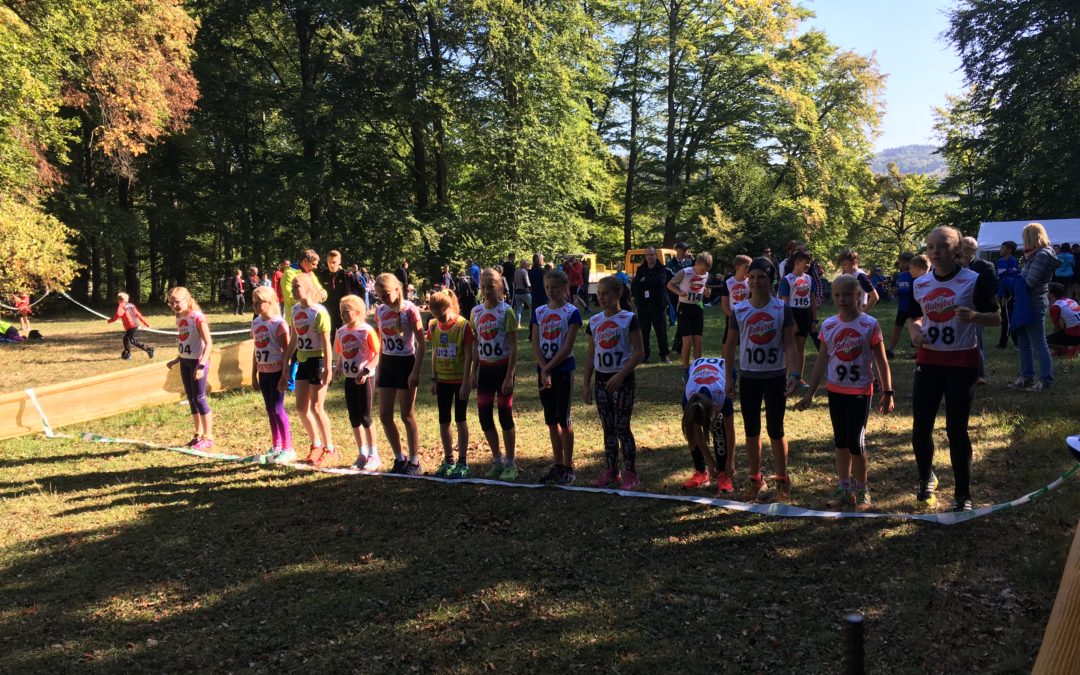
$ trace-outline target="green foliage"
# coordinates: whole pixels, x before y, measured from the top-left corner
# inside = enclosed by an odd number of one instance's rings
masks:
[[[53,216],[43,213],[37,205],[24,203],[17,199],[0,199],[0,288],[10,291],[21,290],[34,293],[47,290],[64,289],[74,276],[76,270],[71,261],[73,253],[69,240],[73,232]]]
[[[943,193],[956,200],[951,213],[957,223],[970,232],[979,221],[1075,216],[1080,202],[1080,49],[1080,8],[1073,0],[964,0],[951,12],[948,36],[960,52],[965,78],[970,89],[964,97],[950,99],[948,109],[939,112],[938,130],[944,141],[942,152],[948,162],[950,177],[943,185]]]

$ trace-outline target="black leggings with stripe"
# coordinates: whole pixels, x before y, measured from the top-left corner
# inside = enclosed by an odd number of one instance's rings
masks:
[[[622,465],[627,470],[636,472],[636,443],[631,428],[631,419],[636,393],[636,384],[634,374],[628,375],[614,392],[608,392],[605,385],[614,374],[602,373],[597,372],[595,377],[594,396],[603,431],[605,456],[608,469],[618,472],[620,464],[619,450],[622,449]]]

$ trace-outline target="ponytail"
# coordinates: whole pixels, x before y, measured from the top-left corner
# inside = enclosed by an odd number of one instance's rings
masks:
[[[689,398],[685,407],[682,422],[682,429],[685,439],[690,445],[694,445],[694,435],[695,427],[700,428],[701,433],[707,433],[712,413],[712,399],[700,393],[696,393]]]
[[[629,287],[615,276],[612,275],[601,278],[597,285],[598,289],[602,287],[609,291],[616,291],[619,295],[619,301],[621,309],[634,312],[634,305]]]

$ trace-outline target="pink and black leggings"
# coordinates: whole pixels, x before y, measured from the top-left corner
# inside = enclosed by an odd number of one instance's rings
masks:
[[[505,431],[515,427],[512,411],[513,401],[513,395],[503,395],[500,391],[506,376],[508,367],[507,363],[488,365],[481,363],[479,367],[477,381],[477,393],[478,413],[481,429],[487,431],[495,428],[494,409],[497,402],[498,409],[499,425]]]
[[[285,408],[285,392],[278,390],[280,380],[284,375],[284,371],[262,372],[257,373],[258,382],[263,398],[271,429],[273,448],[292,449],[291,429],[288,415]]]

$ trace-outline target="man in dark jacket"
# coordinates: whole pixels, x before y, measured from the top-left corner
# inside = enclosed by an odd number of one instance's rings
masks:
[[[542,254],[535,254],[533,257],[533,264],[528,274],[531,286],[532,302],[532,307],[533,311],[548,302],[548,298],[545,291],[543,283],[543,278],[545,273],[544,266],[544,258]]]
[[[646,262],[638,267],[631,286],[641,328],[645,352],[645,361],[648,361],[650,353],[650,332],[655,329],[661,363],[670,363],[667,333],[668,321],[667,311],[668,303],[666,286],[669,276],[667,268],[659,263],[655,247],[651,247],[646,250]]]
[[[515,252],[510,252],[506,260],[501,263],[501,271],[503,278],[506,283],[509,290],[505,301],[509,304],[513,304],[515,291],[514,284],[514,276],[517,266]]]

